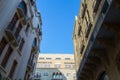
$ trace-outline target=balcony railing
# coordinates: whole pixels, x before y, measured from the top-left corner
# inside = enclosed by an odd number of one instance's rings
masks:
[[[17,24],[10,22],[8,26],[5,31],[6,31],[6,34],[10,42],[11,40],[12,42],[12,43],[15,47],[18,46],[19,42],[21,39],[20,34],[19,36],[19,32],[18,34],[16,30],[17,28],[14,26]]]
[[[29,61],[28,64],[28,70],[33,71],[34,67],[34,65],[33,61]]]
[[[21,19],[22,17],[23,19],[22,21],[24,25],[25,24],[27,23],[27,9],[26,5],[23,1],[18,5],[17,10]]]

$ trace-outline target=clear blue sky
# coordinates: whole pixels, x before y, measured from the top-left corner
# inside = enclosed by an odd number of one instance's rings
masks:
[[[75,16],[78,15],[80,4],[80,0],[37,0],[37,7],[40,12],[41,12],[43,26],[42,24],[42,30],[43,36],[42,34],[42,39],[41,43],[40,48],[41,53],[73,53],[74,51],[72,37],[73,30],[74,26]]]

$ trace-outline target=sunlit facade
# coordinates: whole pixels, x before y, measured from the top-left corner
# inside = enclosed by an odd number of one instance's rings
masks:
[[[81,2],[80,11],[78,16],[76,16],[75,21],[74,29],[73,33],[74,51],[75,60],[77,76],[77,80],[120,80],[120,39],[119,40],[120,34],[119,36],[120,32],[120,1],[118,0],[81,0]]]
[[[74,55],[70,54],[40,54],[38,58],[38,60],[35,73],[34,74],[34,80],[76,80],[75,66],[74,59]]]
[[[39,49],[40,44],[41,40],[42,32],[41,26],[42,26],[41,16],[36,7],[36,3],[35,0],[0,0],[0,80],[2,79],[17,80],[19,79],[24,80],[29,80],[34,71],[36,64],[38,55],[40,50]]]

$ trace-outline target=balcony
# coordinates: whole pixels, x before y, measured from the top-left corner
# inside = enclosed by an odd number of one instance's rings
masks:
[[[26,19],[27,13],[27,8],[25,2],[22,1],[19,5],[18,4],[17,10],[20,16],[20,18],[23,18],[22,22],[24,23],[22,24],[26,24],[27,23]]]
[[[40,41],[42,37],[42,30],[41,29],[37,29],[36,32],[37,36],[39,39]]]
[[[34,65],[33,61],[29,61],[27,67],[28,72],[29,71],[33,71],[34,67]]]
[[[5,31],[7,36],[9,40],[10,41],[11,41],[14,46],[17,47],[21,39],[21,35],[20,37],[19,33],[17,33],[16,28],[14,23],[10,22],[10,23],[6,29]]]

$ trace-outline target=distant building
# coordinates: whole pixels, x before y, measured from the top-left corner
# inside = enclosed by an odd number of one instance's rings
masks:
[[[81,3],[79,15],[76,17],[75,22],[73,34],[74,49],[74,53],[76,66],[77,76],[77,80],[120,80],[120,1],[118,0],[81,0]]]
[[[40,54],[38,58],[38,60],[35,73],[34,74],[34,80],[76,80],[75,66],[74,59],[74,55],[70,54]]]
[[[36,3],[35,0],[0,0],[0,80],[6,79],[15,80],[28,80],[31,78],[31,74],[32,75],[37,61],[37,57],[39,53],[39,48],[41,40],[42,32],[41,27],[42,25],[41,16],[36,7]]]

